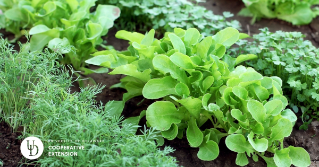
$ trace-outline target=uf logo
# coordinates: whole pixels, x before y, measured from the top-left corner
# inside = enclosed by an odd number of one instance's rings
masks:
[[[39,158],[42,155],[44,147],[42,142],[39,138],[35,137],[28,137],[22,141],[20,148],[22,154],[25,158],[30,159],[30,160]]]

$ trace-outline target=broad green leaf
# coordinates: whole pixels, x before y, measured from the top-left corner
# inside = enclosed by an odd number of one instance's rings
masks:
[[[40,24],[42,25],[38,25],[36,26],[31,28],[29,32],[29,35],[31,35],[43,33],[48,31],[52,29],[49,28],[45,25]]]
[[[213,40],[211,36],[207,36],[209,37],[205,37],[201,42],[197,44],[197,55],[201,57],[202,59],[206,59],[207,55],[209,54],[208,52],[210,48],[213,44]]]
[[[279,100],[275,100],[277,99],[273,100],[272,100],[266,103],[264,106],[266,109],[266,113],[271,115],[274,116],[279,115],[283,108],[283,105],[281,101]]]
[[[25,17],[21,11],[21,9],[17,7],[12,7],[14,8],[11,8],[5,11],[4,14],[7,19],[15,21],[24,21]]]
[[[104,112],[106,112],[108,115],[113,116],[117,116],[117,117],[121,116],[122,112],[124,108],[124,104],[125,105],[123,101],[110,101],[105,105]]]
[[[304,148],[298,147],[289,146],[288,149],[290,150],[289,153],[289,157],[291,158],[293,166],[294,165],[300,167],[306,167],[310,165],[311,164],[310,157],[308,153]]]
[[[161,132],[163,137],[169,140],[171,140],[175,139],[178,133],[178,127],[177,125],[173,123],[170,128],[171,129],[166,130],[168,131],[163,131]]]
[[[224,55],[226,51],[226,50],[225,46],[218,43],[215,45],[215,48],[213,52],[211,53],[214,55],[220,58],[222,58]]]
[[[274,155],[274,160],[275,164],[279,167],[287,167],[291,166],[292,162],[292,160],[289,156],[289,150],[290,152],[289,148],[285,148],[281,150],[276,150],[275,154]]]
[[[189,96],[190,92],[189,88],[183,83],[179,83],[175,86],[175,90],[177,94],[181,96],[186,95],[184,96]]]
[[[186,75],[185,71],[182,70],[171,61],[170,58],[164,55],[157,55],[159,56],[155,56],[152,62],[153,62],[154,68],[164,73],[164,74],[169,73],[170,73],[172,77],[183,83],[188,84],[188,79]]]
[[[244,114],[238,109],[232,109],[231,112],[232,117],[233,117],[239,121],[245,122],[246,118],[246,115],[242,115]]]
[[[111,54],[107,54],[109,55],[101,55],[95,56],[85,61],[88,64],[96,65],[97,66],[101,66],[103,64],[104,67],[111,67],[111,63],[116,61],[115,60],[115,59],[113,55]]]
[[[89,22],[86,27],[87,29],[88,37],[87,39],[91,40],[95,40],[95,39],[100,37],[103,30],[102,26],[100,24]]]
[[[192,61],[189,56],[186,55],[179,52],[177,52],[175,53],[169,57],[172,62],[176,65],[184,69],[193,69],[198,66],[196,65],[192,62]]]
[[[118,67],[116,67],[112,72],[108,73],[113,75],[116,74],[122,74],[135,77],[141,80],[141,81],[148,82],[146,81],[150,80],[150,76],[151,70],[149,69],[142,72],[138,71],[136,66],[132,64],[125,64],[127,65],[123,65]]]
[[[197,29],[193,28],[188,28],[190,29],[187,29],[184,37],[184,41],[186,46],[189,46],[197,44],[201,36],[201,35]]]
[[[266,113],[266,110],[262,103],[258,102],[260,101],[253,100],[249,100],[247,104],[248,111],[250,112],[253,118],[257,121],[261,123],[264,121]]]
[[[184,116],[184,113],[177,110],[173,103],[166,101],[159,101],[155,102],[148,107],[146,113],[146,118],[150,125],[156,129],[156,130],[165,131],[169,129],[173,123],[178,124],[180,123]]]
[[[241,99],[246,100],[247,100],[248,96],[248,92],[245,88],[238,86],[234,86],[232,90],[232,91],[235,95]]]
[[[203,97],[202,100],[202,105],[206,111],[207,109],[208,111],[208,103],[212,95],[210,93],[206,93]]]
[[[285,109],[287,110],[283,110],[281,113],[281,115],[282,117],[287,119],[291,121],[294,127],[296,120],[297,122],[297,117],[293,111],[289,109]]]
[[[269,157],[261,156],[265,161],[267,163],[267,167],[277,167],[277,166],[274,161],[274,159],[272,156],[271,158]]]
[[[279,119],[276,125],[272,127],[271,132],[272,130],[271,136],[270,134],[270,138],[272,141],[276,140],[280,140],[284,138],[285,137],[291,136],[290,135],[292,131],[292,124],[289,119],[284,118],[280,118],[282,119]]]
[[[242,134],[232,134],[228,136],[227,135],[225,142],[227,147],[231,150],[238,153],[246,153],[244,152],[250,153],[254,151],[252,147]]]
[[[260,101],[263,101],[268,99],[270,95],[268,90],[265,88],[257,84],[254,84],[253,87],[254,87],[254,91],[256,95]]]
[[[145,36],[143,34],[135,32],[131,33],[133,32],[129,32],[124,30],[119,30],[121,31],[118,31],[115,35],[116,38],[120,39],[129,40],[130,42],[134,42],[141,43],[141,42]]]
[[[199,152],[197,154],[198,158],[204,161],[211,161],[217,158],[219,154],[219,148],[217,143],[211,140],[207,141],[209,142],[203,142],[199,147]]]
[[[176,101],[180,103],[189,111],[189,112],[194,118],[199,119],[200,115],[200,113],[202,105],[202,101],[200,99],[191,97],[187,97],[189,98],[178,100]]]
[[[170,76],[166,76],[168,77],[152,79],[147,82],[144,87],[142,93],[145,98],[150,99],[158,99],[164,97],[168,95],[177,95],[176,90],[175,92],[175,87],[177,83],[177,81]]]
[[[196,147],[200,146],[203,141],[203,134],[197,125],[196,120],[195,118],[191,117],[188,123],[188,129],[187,127],[186,133],[187,139],[191,147]]]
[[[214,81],[214,77],[212,76],[208,76],[203,80],[202,85],[204,92],[205,92],[213,85]]]
[[[256,80],[260,80],[264,77],[262,75],[256,72],[246,72],[242,74],[238,77],[244,82],[252,81]]]
[[[264,133],[264,128],[262,124],[258,122],[254,123],[256,124],[251,125],[251,127],[252,131],[256,134],[260,134]]]
[[[312,21],[313,17],[313,13],[311,9],[308,5],[309,4],[297,4],[299,5],[295,5],[295,8],[293,13],[289,13],[279,14],[277,16],[278,18],[292,23],[294,25],[303,25],[308,24]]]
[[[254,138],[254,134],[255,133],[251,132],[250,133],[248,136],[248,140],[249,142],[256,151],[261,152],[265,152],[267,150],[268,146],[268,140],[265,138],[257,139],[259,138],[255,139]]]
[[[153,29],[149,31],[145,36],[141,42],[141,44],[148,46],[149,46],[153,43],[155,32],[155,30]]]
[[[249,162],[245,153],[238,153],[236,159],[236,165],[243,166],[247,165]]]
[[[177,36],[181,38],[185,36],[185,32],[186,32],[184,29],[180,28],[174,28],[174,32]]]
[[[63,39],[59,38],[55,38],[49,41],[48,45],[48,49],[49,47],[50,49],[58,52],[64,54],[70,52],[70,48],[69,50],[70,44],[67,38],[64,37]]]
[[[30,42],[30,50],[33,51],[39,51],[43,49],[49,42],[51,40],[60,36],[60,34],[59,30],[55,29],[53,29],[40,33],[35,34],[31,37]]]
[[[253,54],[247,54],[245,55],[239,55],[236,59],[236,61],[235,65],[237,65],[245,61],[250,60],[256,59],[259,57]]]
[[[122,126],[131,126],[134,131],[131,131],[132,135],[135,135],[137,131],[139,126],[138,125],[140,121],[146,114],[146,110],[143,110],[140,114],[139,116],[132,117],[126,118],[124,121],[123,119]]]
[[[186,49],[184,44],[182,40],[176,35],[172,33],[168,34],[168,36],[171,41],[173,45],[174,49],[176,49],[183,54],[186,54]]]
[[[214,39],[216,43],[222,44],[226,47],[228,47],[232,45],[239,40],[239,36],[240,36],[239,32],[235,28],[229,27],[227,28],[226,28],[220,31],[215,35],[213,36],[213,40]]]

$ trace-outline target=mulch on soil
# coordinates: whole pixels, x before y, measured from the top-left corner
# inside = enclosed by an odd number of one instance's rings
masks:
[[[233,18],[239,21],[242,26],[242,32],[247,33],[251,35],[259,33],[260,28],[268,27],[271,32],[279,30],[286,31],[299,31],[306,35],[306,39],[311,41],[315,47],[319,47],[319,18],[314,19],[310,25],[300,26],[294,26],[290,23],[275,19],[263,19],[257,22],[253,25],[250,24],[250,18],[238,16],[235,16],[244,6],[241,0],[207,0],[206,3],[201,3],[201,5],[214,12],[214,14],[222,15],[225,10],[235,14]],[[170,155],[176,157],[180,165],[187,167],[229,167],[238,166],[235,164],[236,154],[228,149],[225,144],[224,140],[221,141],[219,146],[220,150],[219,156],[216,160],[207,162],[199,160],[197,157],[198,148],[191,148],[188,143],[187,138],[177,139],[171,141],[165,140],[165,145],[173,147],[176,151]],[[299,118],[291,135],[292,136],[286,138],[284,143],[286,148],[289,145],[298,147],[302,147],[306,149],[310,155],[312,163],[311,167],[319,167],[319,122],[317,121],[311,123],[307,131],[300,130],[298,129],[302,122]],[[21,133],[11,133],[11,128],[2,121],[0,124],[0,159],[4,162],[4,166],[17,166],[21,160],[22,156],[20,152],[20,145],[21,141],[16,139]],[[101,93],[97,95],[96,100],[104,104],[111,100],[121,100],[125,90],[121,89],[109,89],[111,85],[118,83],[123,76],[119,75],[97,74],[91,74],[86,77],[90,77],[98,83],[106,86]],[[123,112],[125,118],[138,115],[143,110],[154,101],[149,100],[145,100],[138,106],[135,105],[142,101],[143,97],[136,97],[127,102]],[[109,31],[108,36],[103,39],[108,41],[107,45],[111,45],[118,50],[125,50],[128,46],[128,42],[114,37],[117,30],[113,28]],[[266,167],[266,163],[261,159],[257,162],[255,162],[249,157],[249,167]],[[70,88],[72,92],[80,90],[78,84],[74,81],[74,86]],[[140,125],[143,126],[146,122],[145,118],[141,120]],[[13,36],[5,32],[5,37],[11,37]]]

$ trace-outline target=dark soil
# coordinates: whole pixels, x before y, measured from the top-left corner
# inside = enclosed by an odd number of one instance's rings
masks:
[[[180,165],[187,167],[209,167],[213,166],[220,167],[229,167],[238,166],[235,164],[236,154],[226,148],[224,140],[219,143],[220,151],[219,157],[216,160],[207,162],[199,160],[197,157],[198,148],[192,148],[189,146],[186,138],[170,141],[166,140],[164,145],[173,147],[176,151],[170,155],[176,157]],[[231,18],[240,21],[242,28],[242,32],[252,35],[260,32],[259,29],[267,26],[271,32],[279,30],[286,31],[299,31],[306,35],[306,39],[311,41],[316,47],[319,47],[319,17],[315,18],[310,25],[300,26],[294,26],[290,23],[275,19],[263,19],[257,22],[253,25],[250,24],[250,18],[238,16]],[[312,163],[310,167],[319,167],[319,122],[317,121],[311,123],[307,131],[299,130],[298,127],[303,123],[299,118],[291,135],[291,136],[285,139],[285,146],[291,145],[304,148],[309,152]],[[15,133],[11,133],[11,129],[5,123],[0,123],[0,159],[4,161],[5,166],[17,166],[22,156],[20,152],[20,141],[16,139],[19,134]],[[118,83],[123,76],[119,75],[97,74],[91,74],[85,77],[91,77],[98,83],[106,86],[101,93],[97,95],[96,100],[104,104],[111,100],[121,100],[123,95],[126,91],[122,89],[108,89],[112,85]],[[217,14],[221,15],[225,11],[229,11],[236,15],[244,6],[241,0],[207,0],[207,2],[200,4]],[[149,100],[144,100],[141,104],[140,102],[144,99],[141,97],[137,97],[128,101],[123,112],[124,117],[136,116],[150,104],[154,101]],[[111,29],[108,34],[104,39],[108,41],[107,45],[111,45],[118,50],[125,50],[128,46],[127,41],[121,40],[115,38],[116,29]],[[266,163],[260,158],[258,162],[254,162],[251,158],[248,167],[266,167]],[[70,88],[73,92],[80,90],[78,85],[75,81],[74,86]],[[144,127],[145,118],[141,121],[140,125]],[[9,33],[4,35],[12,38]],[[10,150],[5,148],[9,145],[10,142]],[[99,68],[93,66],[90,68]],[[136,106],[139,102],[140,106]]]

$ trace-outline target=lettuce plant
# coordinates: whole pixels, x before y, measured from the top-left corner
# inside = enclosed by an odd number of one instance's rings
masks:
[[[119,38],[129,40],[131,44],[127,52],[103,55],[105,51],[86,62],[112,68],[121,58],[130,63],[115,67],[110,74],[123,74],[128,76],[121,79],[121,83],[112,86],[125,88],[128,92],[123,97],[124,101],[136,96],[142,95],[146,98],[157,100],[148,107],[145,113],[148,125],[161,132],[162,136],[169,140],[181,138],[185,135],[191,147],[200,148],[197,155],[201,160],[210,161],[216,159],[219,153],[218,144],[222,138],[226,136],[226,146],[237,154],[236,164],[243,166],[248,164],[247,156],[252,157],[254,161],[258,161],[258,157],[263,158],[269,166],[288,166],[292,164],[298,166],[306,166],[310,164],[310,158],[307,152],[302,148],[290,146],[284,149],[283,142],[284,138],[289,136],[297,118],[293,112],[286,108],[288,101],[282,93],[282,80],[277,77],[265,77],[250,67],[235,66],[244,61],[252,59],[257,57],[251,54],[241,55],[235,59],[225,55],[226,49],[240,39],[248,36],[233,28],[225,28],[214,35],[203,38],[197,29],[192,28],[185,30],[176,27],[173,33],[166,33],[164,38],[158,40],[154,38],[155,30],[151,31],[145,35],[123,31],[119,31],[116,35]],[[203,129],[202,125],[207,122],[211,123],[211,128]],[[265,152],[273,153],[273,157],[266,156]]]
[[[318,68],[319,60],[318,56],[319,54],[319,50],[309,41],[303,39],[304,35],[299,32],[286,32],[278,31],[274,33],[269,32],[267,28],[261,29],[261,33],[254,35],[254,41],[250,42],[243,40],[237,43],[240,47],[236,49],[232,49],[232,55],[239,55],[245,53],[252,53],[257,55],[258,59],[245,63],[249,66],[253,67],[262,74],[269,76],[279,76],[283,81],[283,89],[284,93],[288,99],[291,107],[296,113],[301,111],[303,115],[304,124],[301,128],[305,129],[312,119],[319,119],[319,66]]]
[[[240,23],[236,20],[226,21],[227,18],[230,18],[234,15],[225,11],[223,15],[215,15],[212,11],[208,10],[204,7],[193,3],[186,0],[172,0],[168,1],[164,0],[159,0],[155,1],[151,0],[142,0],[144,1],[136,0],[98,0],[98,4],[112,4],[118,6],[121,10],[121,17],[117,20],[117,24],[114,26],[118,26],[118,29],[125,29],[129,31],[145,30],[145,31],[151,28],[155,29],[158,32],[163,33],[167,31],[173,31],[175,27],[188,28],[194,27],[198,29],[206,35],[211,35],[224,28],[229,27],[234,27],[238,29],[240,28]]]
[[[61,61],[65,64],[72,64],[76,70],[80,70],[87,74],[94,72],[84,67],[84,60],[88,59],[90,54],[96,51],[95,46],[102,43],[101,37],[107,34],[109,28],[111,28],[115,19],[119,18],[120,11],[117,7],[109,5],[98,5],[96,9],[93,13],[89,12],[91,7],[95,6],[95,0],[43,0],[39,1],[27,0],[22,0],[18,1],[14,0],[5,0],[0,2],[0,9],[3,9],[4,14],[0,16],[0,28],[5,28],[6,30],[15,34],[17,38],[21,36],[25,30],[21,31],[20,29],[30,29],[29,34],[32,35],[30,42],[30,47],[31,51],[41,50],[46,46],[55,51],[59,51],[67,56]],[[76,51],[69,49],[60,49],[70,45],[75,47]]]
[[[276,18],[290,22],[294,25],[302,25],[309,24],[312,20],[314,18],[319,15],[319,8],[317,7],[312,8],[312,6],[319,4],[319,0],[288,0],[290,1],[284,0],[243,0],[247,8],[242,9],[239,13],[239,15],[248,16],[252,17],[252,24],[257,20],[264,18]]]

